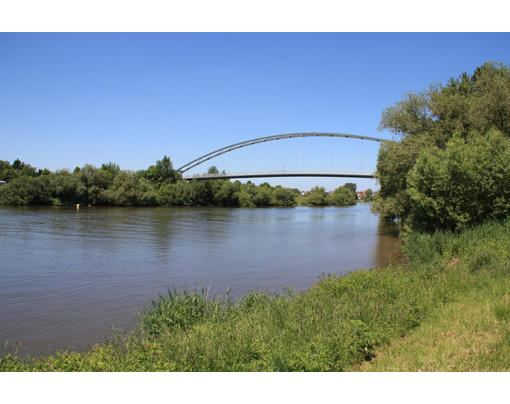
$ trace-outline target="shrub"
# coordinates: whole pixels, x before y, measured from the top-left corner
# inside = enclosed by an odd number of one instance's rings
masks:
[[[441,229],[452,230],[460,230],[466,227],[478,224],[489,219],[501,219],[510,215],[510,171],[508,167],[510,159],[510,140],[505,138],[499,132],[491,131],[485,136],[472,135],[466,142],[460,137],[451,138],[444,150],[436,148],[426,150],[421,153],[414,167],[408,175],[408,194],[412,202],[410,207],[409,224],[414,229],[429,231]]]
[[[15,177],[7,186],[1,188],[0,197],[0,204],[16,206],[31,205],[46,205],[51,204],[51,195],[50,191],[49,180],[47,176],[34,177],[24,176]]]
[[[354,205],[356,202],[356,194],[352,192],[352,190],[344,186],[336,188],[331,198],[331,203],[338,206]]]
[[[324,187],[321,187],[317,186],[313,188],[312,189],[310,195],[306,198],[306,203],[313,206],[325,206],[329,205],[329,196],[326,192]]]
[[[288,188],[284,188],[280,186],[276,186],[274,190],[273,195],[275,204],[278,206],[290,207],[296,205],[296,194],[292,190]]]

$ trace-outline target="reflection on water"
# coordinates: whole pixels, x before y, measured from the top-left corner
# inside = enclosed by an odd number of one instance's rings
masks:
[[[394,222],[390,222],[381,220],[378,224],[378,236],[377,240],[375,262],[379,266],[391,263],[397,265],[406,263],[406,258],[401,249],[401,240],[398,239],[399,230],[398,225]]]
[[[344,273],[361,268],[370,268],[399,257],[396,241],[396,224],[380,222],[370,213],[368,203],[346,208],[300,208],[238,209],[204,208],[185,209],[167,208],[138,209],[122,208],[97,208],[76,210],[63,208],[0,208],[0,340],[21,341],[27,353],[50,352],[57,348],[86,349],[89,343],[99,342],[110,334],[110,327],[130,329],[136,319],[136,314],[154,298],[171,287],[182,289],[207,288],[211,294],[222,293],[231,287],[231,296],[238,297],[255,288],[277,293],[287,286],[297,290],[309,287],[323,273]]]

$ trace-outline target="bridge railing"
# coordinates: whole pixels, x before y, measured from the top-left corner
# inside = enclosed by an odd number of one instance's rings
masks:
[[[341,177],[364,178],[374,178],[375,173],[370,171],[344,170],[312,170],[302,171],[281,169],[281,170],[251,172],[231,172],[196,174],[188,175],[184,175],[183,178],[188,180],[197,179],[197,180],[208,179],[246,178],[275,177],[297,177],[301,176],[306,177],[312,176],[313,177]]]

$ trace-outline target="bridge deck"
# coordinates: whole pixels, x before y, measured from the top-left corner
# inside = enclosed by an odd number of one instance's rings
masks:
[[[375,178],[374,172],[364,171],[355,171],[351,170],[347,171],[337,170],[300,171],[291,170],[277,170],[273,171],[255,172],[233,173],[204,174],[186,175],[182,177],[187,180],[197,179],[198,180],[221,179],[259,178],[268,177],[336,177],[359,178]]]

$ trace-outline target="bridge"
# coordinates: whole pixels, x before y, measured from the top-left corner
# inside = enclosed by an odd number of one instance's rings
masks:
[[[285,170],[279,170],[277,171],[272,171],[241,173],[212,173],[188,175],[184,175],[182,179],[191,180],[230,179],[254,178],[275,177],[336,177],[359,178],[375,178],[375,173],[367,171],[351,171],[329,170],[311,170],[307,171]]]
[[[302,133],[294,133],[275,135],[247,140],[223,147],[201,156],[185,164],[176,170],[187,180],[197,179],[198,180],[221,179],[246,178],[277,177],[338,177],[361,178],[375,178],[374,173],[366,171],[352,171],[324,170],[306,171],[284,170],[258,172],[232,173],[214,173],[189,175],[182,175],[187,171],[212,159],[221,155],[241,148],[250,146],[261,143],[286,139],[310,137],[327,137],[357,139],[377,142],[386,141],[386,139],[350,134],[316,132],[306,132]]]

